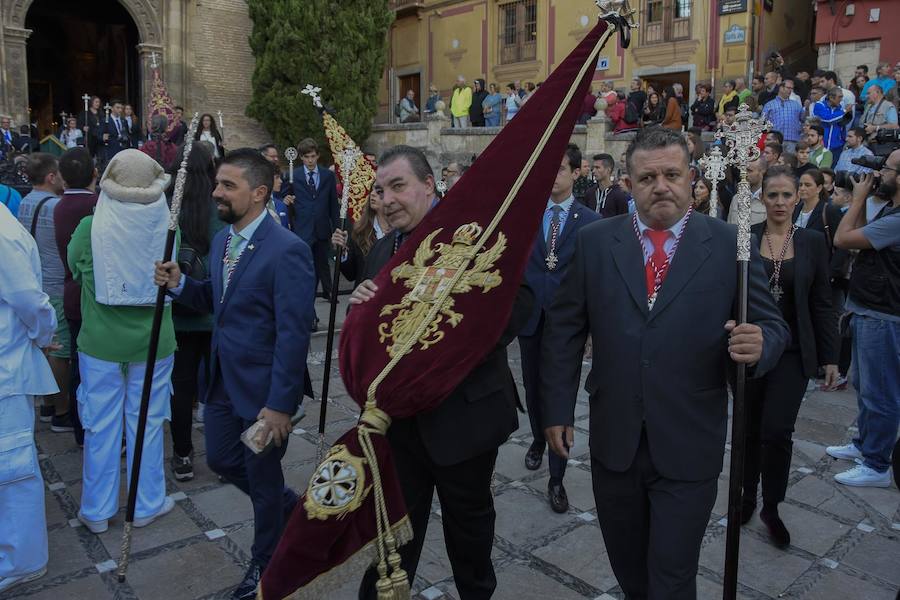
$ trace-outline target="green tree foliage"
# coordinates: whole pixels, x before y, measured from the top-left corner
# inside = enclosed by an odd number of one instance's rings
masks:
[[[321,119],[310,98],[300,93],[307,83],[320,88],[323,103],[358,144],[362,143],[370,133],[372,119],[377,111],[377,96],[387,52],[387,33],[394,16],[385,0],[248,0],[249,13],[254,25],[249,41],[256,63],[252,79],[252,99],[246,110],[247,115],[260,121],[274,137],[274,142],[281,148],[296,144],[301,138],[312,137],[319,141],[321,152],[327,156],[328,150]]]

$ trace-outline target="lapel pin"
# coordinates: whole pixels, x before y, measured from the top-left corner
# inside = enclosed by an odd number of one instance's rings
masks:
[[[251,243],[248,247],[248,249],[252,251],[255,248],[253,244]]]
[[[579,216],[580,213],[576,212],[573,215],[573,219],[577,220]]]

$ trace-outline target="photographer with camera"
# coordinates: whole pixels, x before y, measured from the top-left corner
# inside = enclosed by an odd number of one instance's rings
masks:
[[[848,445],[827,447],[827,453],[835,458],[860,461],[853,468],[835,475],[836,482],[853,486],[889,487],[891,482],[889,468],[900,421],[900,278],[900,157],[900,149],[893,151],[883,162],[879,173],[880,181],[874,195],[886,203],[870,221],[866,219],[866,205],[876,179],[873,173],[862,175],[859,182],[852,178],[853,195],[850,207],[837,229],[833,243],[840,248],[859,251],[851,273],[847,308],[852,336],[852,353],[851,380],[858,393],[858,436]]]
[[[864,89],[868,101],[860,123],[864,128],[870,143],[874,141],[880,130],[898,129],[898,115],[896,106],[885,98],[881,85],[870,83]]]
[[[869,157],[873,156],[872,151],[864,145],[866,137],[864,128],[859,127],[849,128],[846,134],[844,149],[834,167],[834,172],[861,173],[870,173],[872,169],[863,165],[852,161],[861,157]]]

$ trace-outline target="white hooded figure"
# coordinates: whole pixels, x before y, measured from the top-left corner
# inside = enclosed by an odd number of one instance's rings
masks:
[[[170,179],[159,164],[141,151],[127,149],[118,153],[109,163],[100,182],[101,191],[94,215],[84,218],[75,230],[68,248],[68,263],[74,279],[81,284],[82,324],[78,339],[81,382],[77,396],[79,415],[85,428],[83,490],[78,518],[94,534],[108,530],[108,521],[119,513],[120,453],[124,422],[129,480],[133,461],[138,417],[157,292],[152,280],[154,265],[163,256],[170,214],[165,194]],[[163,421],[170,419],[170,384],[175,343],[170,304],[166,303],[162,315],[144,439],[134,525],[141,528],[172,509],[175,502],[166,496],[163,463]]]
[[[34,396],[54,394],[59,391],[47,360],[41,349],[50,345],[56,329],[55,311],[42,289],[40,260],[36,242],[4,205],[0,207],[0,253],[4,262],[0,272],[0,595],[15,586],[35,580],[45,574],[48,557],[48,544],[44,505],[44,488],[34,441]]]

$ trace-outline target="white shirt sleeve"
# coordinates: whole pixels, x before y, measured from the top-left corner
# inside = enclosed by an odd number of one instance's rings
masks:
[[[39,276],[35,274],[29,259],[30,250],[18,239],[0,236],[0,253],[4,258],[4,265],[0,272],[0,299],[12,308],[13,312],[25,327],[28,337],[40,347],[45,347],[50,344],[56,331],[57,323],[55,311],[49,301],[49,297],[42,291]]]

